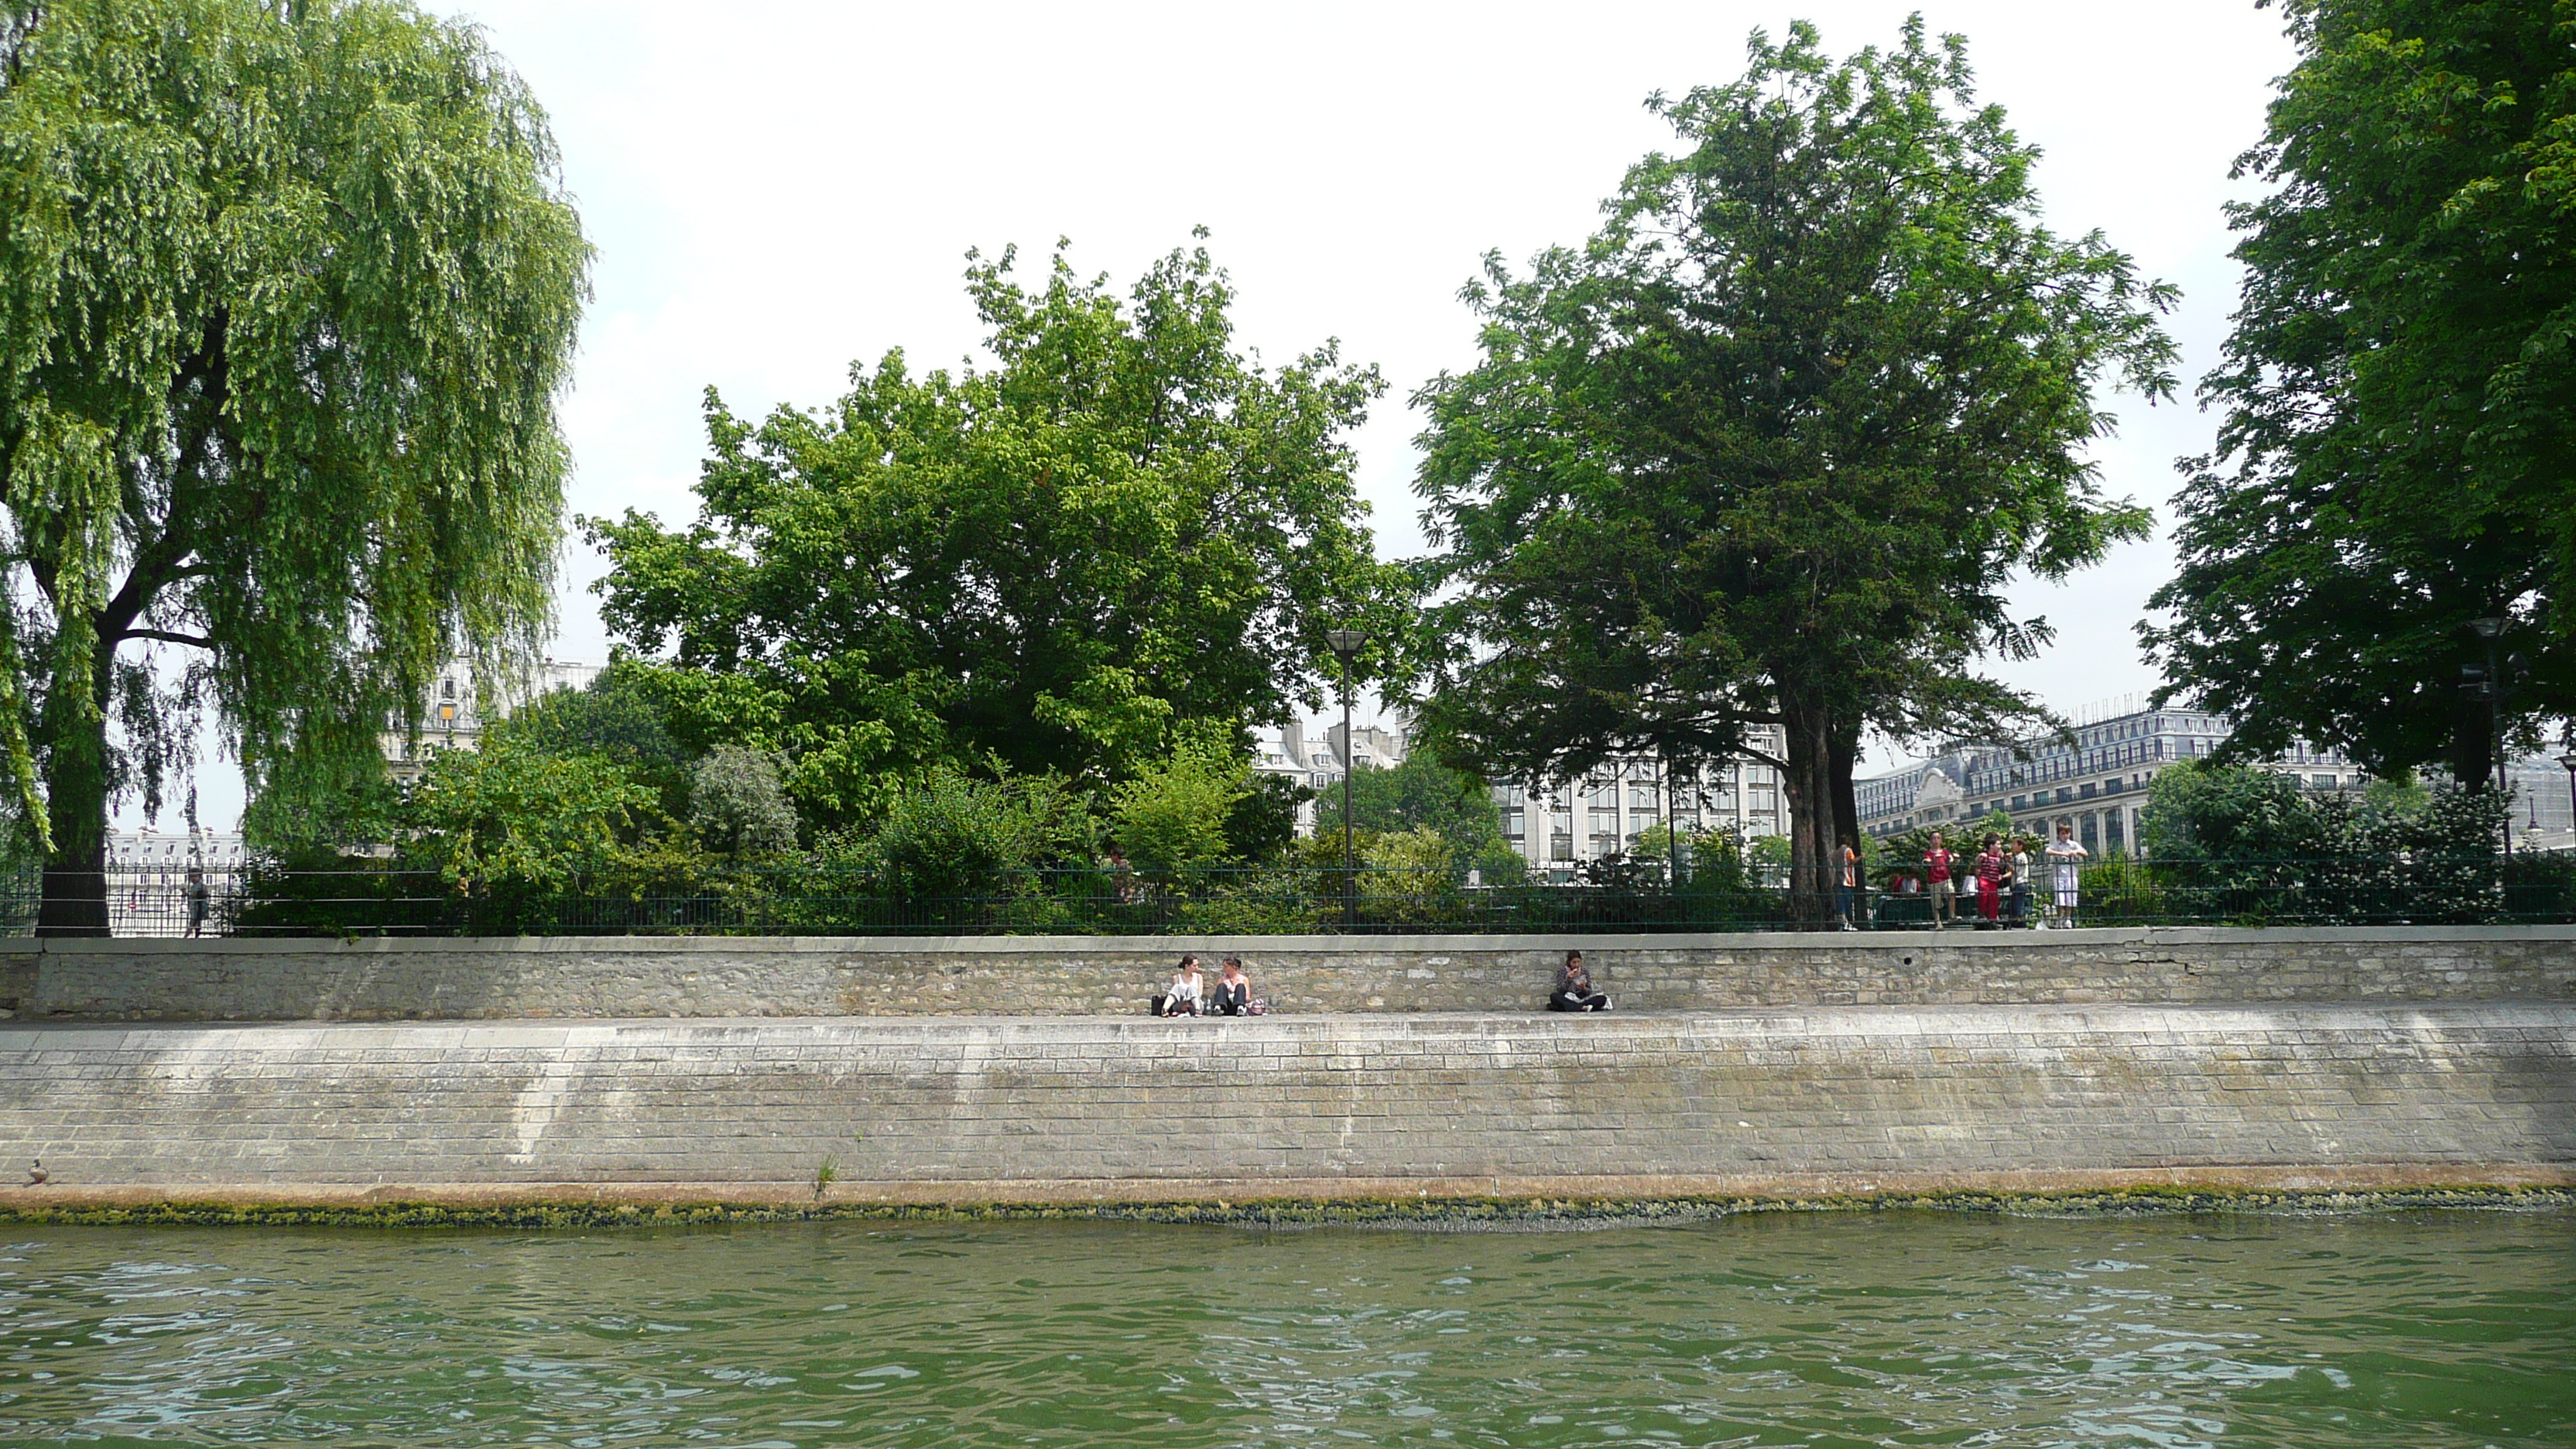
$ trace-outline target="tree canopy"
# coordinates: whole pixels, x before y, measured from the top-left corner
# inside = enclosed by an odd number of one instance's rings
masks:
[[[1350,775],[1351,817],[1356,830],[1376,834],[1428,829],[1439,837],[1462,867],[1474,867],[1496,880],[1518,876],[1521,860],[1504,835],[1500,809],[1486,783],[1472,774],[1449,768],[1427,749],[1414,748],[1393,768],[1361,766]],[[1329,852],[1338,850],[1342,823],[1343,790],[1337,786],[1317,793],[1315,837]]]
[[[1829,837],[1852,832],[1849,775],[1864,729],[1999,728],[2037,706],[1968,672],[1980,652],[2025,657],[2051,636],[2045,620],[2013,615],[2004,590],[2017,573],[2059,578],[2147,527],[2145,510],[2101,495],[2086,449],[2113,421],[2093,400],[2096,386],[2124,382],[2162,397],[2173,348],[2154,319],[2172,300],[2097,234],[2065,239],[2038,225],[2033,151],[2011,132],[1999,107],[1976,105],[1962,40],[1930,40],[1916,19],[1895,48],[1834,59],[1804,23],[1779,45],[1756,33],[1740,80],[1650,102],[1682,144],[1635,164],[1588,245],[1544,251],[1520,277],[1494,258],[1464,296],[1483,321],[1481,363],[1423,389],[1425,524],[1441,547],[1430,582],[1455,590],[1432,626],[1452,646],[1429,682],[1425,724],[1454,758],[1503,773],[1562,780],[1617,752],[1681,760],[1752,754],[1782,768],[1792,813],[1793,879],[1807,916],[1822,913]],[[1747,731],[1762,722],[1786,727],[1784,755],[1754,751]]]
[[[1238,352],[1229,313],[1234,290],[1204,249],[1174,252],[1150,268],[1122,302],[1103,278],[1077,278],[1060,248],[1040,285],[1022,286],[1012,253],[970,264],[966,288],[987,328],[992,364],[914,375],[900,351],[852,372],[852,391],[822,413],[781,408],[756,426],[737,420],[710,390],[699,518],[677,530],[644,513],[585,522],[611,559],[603,615],[669,694],[681,728],[785,753],[789,784],[812,820],[847,820],[883,804],[896,783],[942,765],[987,773],[1055,771],[1102,786],[1168,757],[1197,722],[1218,722],[1231,738],[1318,696],[1324,630],[1345,622],[1373,623],[1386,636],[1406,617],[1396,572],[1374,562],[1345,439],[1382,388],[1375,370],[1343,364],[1331,343],[1272,370]]]
[[[347,782],[391,712],[414,711],[436,669],[460,646],[491,666],[534,641],[546,619],[566,460],[554,414],[583,299],[589,250],[562,190],[543,112],[475,30],[373,0],[0,0],[0,537],[0,747],[15,774],[14,795],[50,848],[43,930],[105,931],[103,852],[107,801],[130,790],[157,808],[167,771],[192,749],[196,718],[210,707],[257,789],[285,773]]]
[[[2507,619],[2503,649],[2531,667],[2508,712],[2522,727],[2576,713],[2576,280],[2576,3],[2552,0],[2292,0],[2283,6],[2302,59],[2281,82],[2262,141],[2236,168],[2273,185],[2267,197],[2230,208],[2247,280],[2222,365],[2203,381],[2203,398],[2225,411],[2215,453],[2185,461],[2176,577],[2151,601],[2173,618],[2142,630],[2173,694],[2233,716],[2232,756],[2260,756],[2299,736],[2342,748],[2383,774],[2440,759],[2464,783],[2491,778],[2487,702],[2462,689],[2461,667],[2488,664],[2472,619]]]

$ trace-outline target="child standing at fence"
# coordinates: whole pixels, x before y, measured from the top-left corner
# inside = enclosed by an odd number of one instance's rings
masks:
[[[1975,862],[1977,905],[1981,928],[1991,929],[1998,918],[2002,883],[2008,868],[2001,853],[1999,836],[1989,834],[1983,838],[1981,851]]]

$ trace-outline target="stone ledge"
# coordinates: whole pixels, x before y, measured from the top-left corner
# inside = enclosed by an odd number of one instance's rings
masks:
[[[1252,962],[1255,988],[1283,1015],[1521,1012],[1540,1006],[1569,941],[1589,952],[1596,982],[1628,1008],[1698,1010],[1995,1004],[2576,1000],[2576,927],[2192,930],[1543,937],[1276,937],[1230,943]],[[45,941],[0,954],[0,1017],[39,1020],[263,1021],[931,1016],[1141,1016],[1183,943],[1167,938],[779,939],[614,937],[323,941]],[[1194,947],[1207,958],[1230,947],[1221,936]]]

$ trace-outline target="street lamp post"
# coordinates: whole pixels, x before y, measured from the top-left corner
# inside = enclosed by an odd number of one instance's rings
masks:
[[[2556,759],[2568,772],[2571,815],[2570,820],[2570,853],[2576,853],[2576,728],[2570,728],[2565,741],[2569,749]]]
[[[2508,795],[2503,833],[2503,856],[2509,862],[2512,849],[2510,821],[2509,778],[2503,758],[2501,716],[2505,684],[2497,651],[2497,642],[2508,622],[2502,617],[2485,617],[2471,620],[2469,627],[2485,643],[2487,662],[2483,675],[2476,679],[2473,689],[2487,700],[2490,714],[2490,742],[2494,787]]]
[[[1326,641],[1340,664],[1344,728],[1341,744],[1341,763],[1344,775],[1343,812],[1345,855],[1344,894],[1344,921],[1347,929],[1356,926],[1356,883],[1353,827],[1352,758],[1352,682],[1355,657],[1369,640],[1365,631],[1344,628],[1327,631]]]

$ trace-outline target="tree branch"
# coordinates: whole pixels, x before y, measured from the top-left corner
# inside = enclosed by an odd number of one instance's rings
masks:
[[[215,647],[210,638],[154,629],[125,629],[116,635],[111,642],[118,643],[131,639],[145,639],[197,647],[211,650]]]

